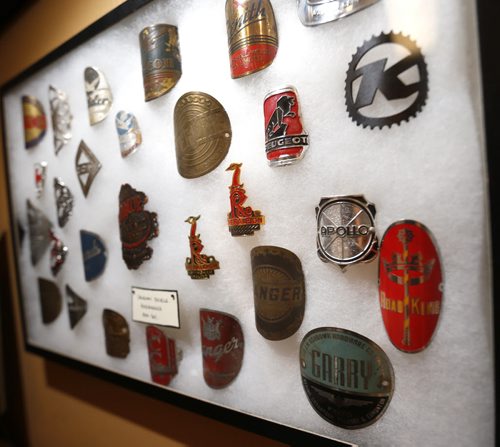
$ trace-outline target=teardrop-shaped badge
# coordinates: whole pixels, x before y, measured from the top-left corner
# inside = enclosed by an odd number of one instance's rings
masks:
[[[104,73],[99,69],[95,67],[87,67],[84,72],[84,78],[90,125],[94,125],[104,120],[108,115],[112,105],[113,99],[110,87]]]
[[[30,240],[31,260],[33,266],[37,264],[48,248],[51,242],[51,232],[52,224],[42,211],[33,206],[28,198],[27,203],[28,224]]]
[[[108,355],[112,357],[123,358],[127,357],[130,351],[130,333],[128,324],[125,318],[120,314],[110,309],[103,309],[102,319],[104,328],[106,351]]]
[[[49,96],[51,112],[52,124],[54,135],[54,143],[56,156],[66,143],[68,143],[72,137],[71,124],[73,117],[71,113],[67,94],[64,92],[52,86],[49,86]]]
[[[104,242],[100,236],[95,233],[81,229],[80,234],[81,247],[84,267],[85,281],[91,281],[101,276],[105,268],[107,260],[107,251]]]
[[[177,374],[178,368],[178,359],[175,340],[167,337],[160,328],[151,325],[146,326],[146,333],[149,358],[150,371],[153,382],[163,385],[168,385],[172,379]]]
[[[38,277],[38,283],[40,298],[42,318],[42,323],[47,324],[52,323],[60,314],[62,307],[62,298],[58,286],[52,281]]]
[[[121,111],[117,113],[115,121],[119,140],[121,155],[124,158],[135,152],[142,142],[142,135],[137,120],[133,114]]]
[[[70,286],[66,284],[66,292],[70,325],[72,330],[87,312],[87,301],[76,294]]]
[[[379,294],[382,317],[388,336],[396,348],[406,352],[417,352],[426,348],[431,341],[439,319],[442,304],[443,292],[443,278],[438,249],[430,230],[422,223],[411,220],[401,220],[392,224],[386,231],[383,237],[380,249],[379,266]]]
[[[38,99],[33,96],[26,95],[22,97],[22,103],[24,122],[25,148],[28,149],[32,148],[38,144],[42,140],[46,133],[46,128],[47,128],[45,112],[43,106]]]

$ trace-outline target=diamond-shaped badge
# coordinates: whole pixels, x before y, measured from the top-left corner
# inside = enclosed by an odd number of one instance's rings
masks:
[[[97,158],[82,139],[79,145],[75,161],[75,163],[78,179],[85,197],[86,197],[95,178],[102,166]]]

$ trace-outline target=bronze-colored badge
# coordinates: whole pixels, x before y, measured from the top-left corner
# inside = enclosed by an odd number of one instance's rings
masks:
[[[169,92],[177,83],[182,75],[181,58],[180,53],[177,27],[172,25],[162,24],[145,27],[141,32],[139,36],[140,43],[145,101],[149,101],[157,98]]]
[[[83,140],[80,143],[76,156],[75,163],[78,179],[85,197],[86,197],[94,180],[102,166],[97,158]]]
[[[71,113],[67,94],[63,91],[49,85],[49,97],[50,103],[52,124],[54,135],[54,144],[56,156],[66,143],[68,143],[72,137],[71,124],[73,117]]]
[[[223,106],[214,97],[202,92],[188,92],[177,101],[174,112],[174,129],[178,172],[185,178],[196,178],[208,173],[215,169],[225,157],[231,144],[231,126],[229,118]]]
[[[25,148],[29,149],[37,145],[42,140],[46,133],[46,115],[43,106],[38,99],[33,96],[27,95],[22,97],[22,102],[24,122]]]
[[[231,71],[232,78],[237,78],[251,74],[267,67],[272,63],[278,50],[278,35],[276,23],[272,6],[270,0],[226,0],[225,8]]]
[[[34,267],[40,260],[50,245],[51,241],[51,234],[52,224],[42,211],[32,205],[28,198],[27,203],[28,226],[30,239],[31,262]]]
[[[103,72],[99,69],[95,67],[87,67],[84,72],[84,78],[88,109],[90,125],[94,125],[104,120],[107,116],[111,108],[113,99],[110,87]]]
[[[195,216],[191,216],[185,221],[191,225],[191,228],[189,238],[191,257],[187,258],[186,257],[185,266],[189,276],[193,279],[208,279],[215,273],[215,269],[219,269],[219,263],[214,256],[208,256],[201,253],[204,247],[201,241],[199,234],[196,234],[197,222],[201,216],[193,217]]]
[[[136,190],[128,184],[121,185],[119,196],[119,217],[120,237],[122,244],[122,257],[129,269],[138,269],[143,261],[151,259],[153,251],[153,249],[147,245],[148,241],[158,236],[159,232],[159,227],[156,213],[144,210],[144,206],[148,203],[148,198],[145,193]]]
[[[251,249],[251,259],[254,294],[256,325],[257,329],[262,336],[270,340],[283,340],[296,332],[302,323],[305,307],[305,282],[300,259],[292,252],[284,248],[273,246],[259,246]]]
[[[86,313],[87,311],[87,301],[76,294],[70,286],[66,284],[66,292],[68,307],[68,311],[71,329],[73,329]]]
[[[121,358],[126,358],[130,351],[129,345],[130,341],[129,327],[125,318],[115,311],[108,309],[104,309],[102,316],[105,334],[106,351],[109,356]]]
[[[47,324],[52,323],[60,314],[62,307],[62,298],[58,286],[53,282],[49,280],[41,278],[38,278],[38,283],[40,298],[42,318],[42,323]]]

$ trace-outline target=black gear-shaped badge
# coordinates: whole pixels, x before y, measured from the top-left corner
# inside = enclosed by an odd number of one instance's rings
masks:
[[[357,125],[368,126],[372,129],[376,127],[381,128],[406,121],[415,116],[425,104],[428,94],[428,76],[427,67],[419,47],[406,35],[391,33],[374,36],[357,49],[348,67],[345,88],[345,95],[348,114]],[[412,81],[416,76],[415,70],[418,70],[418,80],[408,83],[404,81],[404,74],[412,75]],[[383,47],[376,48],[385,44],[390,44]]]

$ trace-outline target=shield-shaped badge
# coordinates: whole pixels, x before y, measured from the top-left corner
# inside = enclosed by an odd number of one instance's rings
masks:
[[[110,87],[103,72],[99,69],[95,67],[87,67],[84,72],[84,78],[90,125],[94,125],[102,121],[106,118],[110,111],[113,99]]]
[[[62,307],[62,298],[58,286],[52,281],[42,278],[38,278],[38,283],[40,298],[42,318],[42,323],[47,324],[52,323],[60,314]]]
[[[167,386],[178,371],[176,345],[175,340],[166,337],[162,330],[155,326],[150,325],[146,327],[146,332],[150,369],[151,375],[153,382]]]
[[[105,268],[107,260],[107,251],[104,242],[100,236],[95,233],[81,229],[80,234],[81,247],[84,267],[85,281],[91,281],[101,276]]]
[[[64,145],[68,143],[72,137],[71,124],[73,117],[71,113],[67,94],[64,92],[52,86],[49,86],[49,96],[51,112],[52,124],[54,135],[55,154],[57,155]]]
[[[51,234],[52,224],[43,213],[43,212],[32,205],[28,198],[27,203],[28,224],[30,240],[31,260],[33,266],[37,264],[48,248],[51,242]]]
[[[22,103],[24,122],[25,148],[30,149],[37,145],[42,140],[46,133],[46,115],[43,106],[38,99],[33,96],[26,95],[22,97]]]
[[[135,152],[142,142],[142,135],[137,120],[133,114],[121,111],[117,113],[115,121],[119,140],[121,155],[124,158]]]
[[[205,309],[200,309],[200,322],[204,380],[208,386],[215,389],[224,387],[230,384],[237,376],[241,368],[243,359],[244,347],[243,333],[239,321],[233,316],[222,312]]]
[[[443,278],[438,249],[430,230],[424,224],[411,220],[401,220],[394,223],[386,230],[381,243],[379,263],[379,294],[382,316],[388,336],[396,348],[406,352],[417,352],[426,348],[431,341],[439,319],[442,304],[443,290]]]
[[[54,180],[54,188],[56,204],[58,221],[60,227],[64,227],[68,221],[72,213],[73,205],[73,195],[69,189],[60,178],[56,177]]]
[[[128,323],[122,315],[110,309],[103,309],[102,319],[104,328],[106,351],[108,355],[112,357],[123,358],[127,357],[130,351],[130,335]]]
[[[66,292],[70,325],[72,330],[87,312],[87,301],[76,294],[70,286],[66,284]]]
[[[97,158],[83,140],[82,140],[79,145],[75,160],[75,165],[78,178],[81,187],[85,197],[87,197],[91,186],[95,178],[102,166]]]

